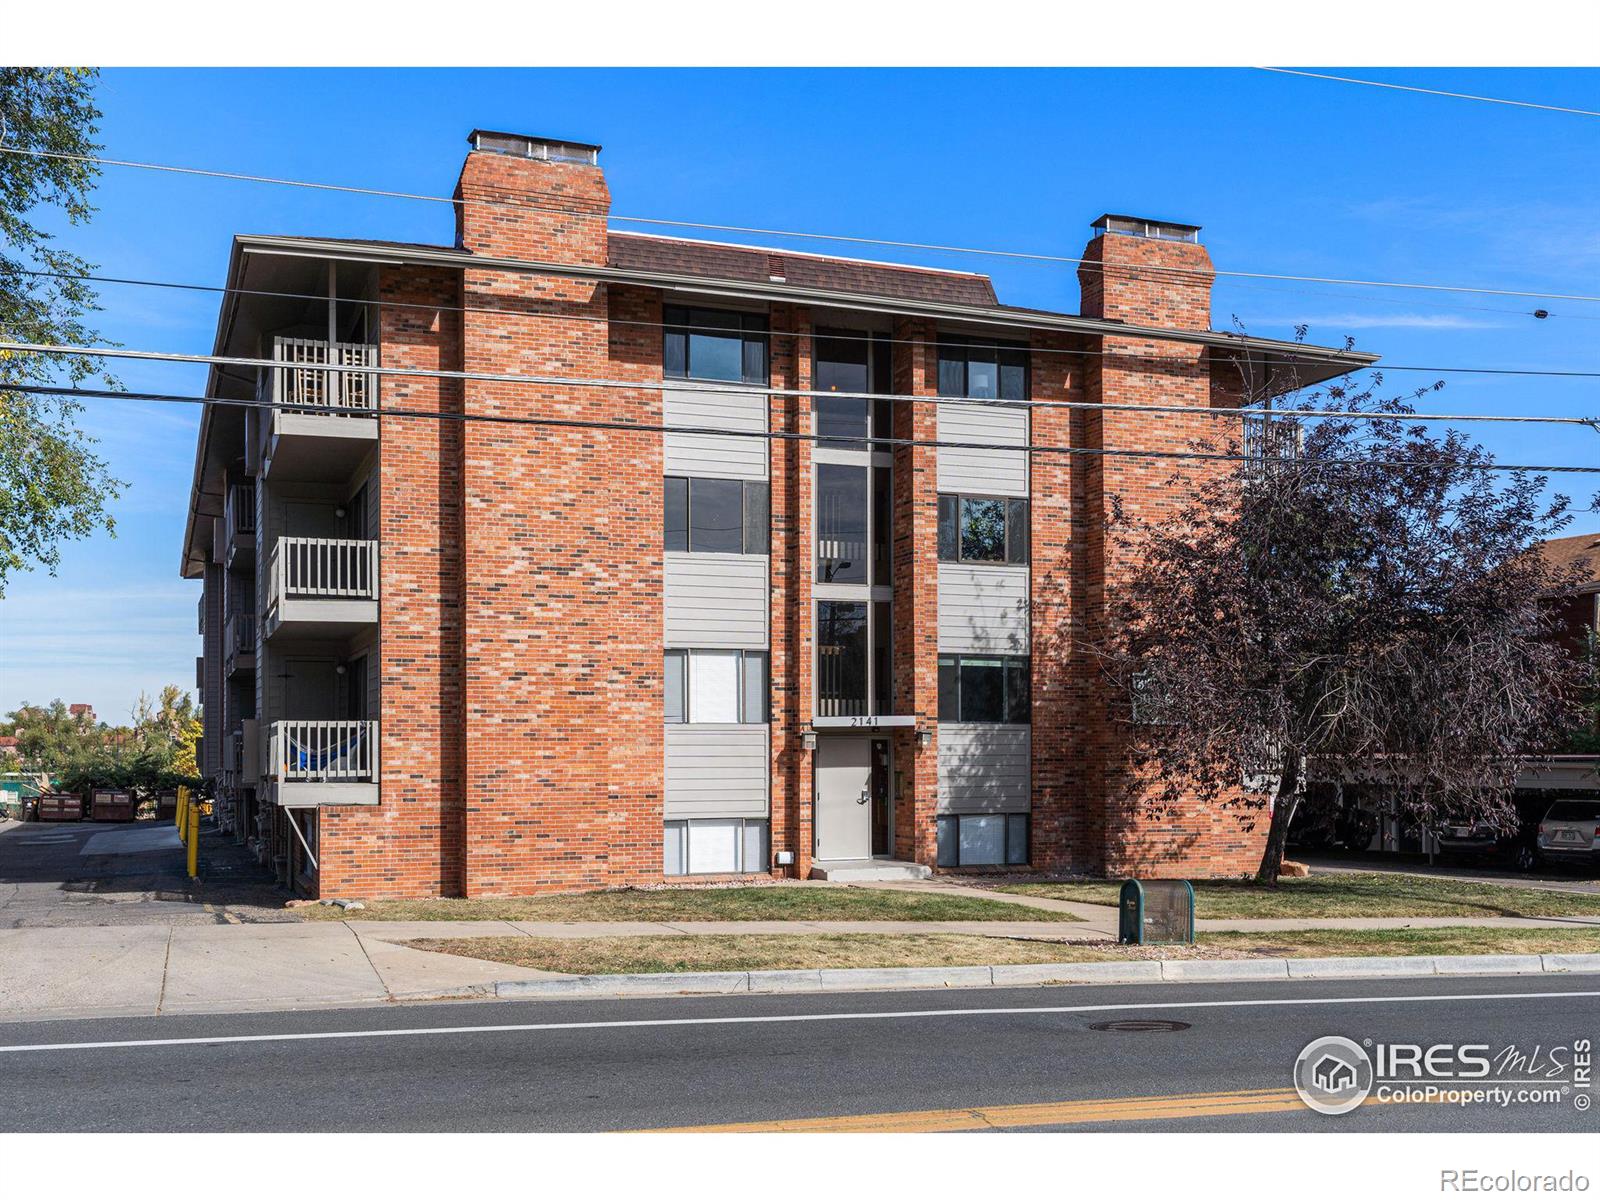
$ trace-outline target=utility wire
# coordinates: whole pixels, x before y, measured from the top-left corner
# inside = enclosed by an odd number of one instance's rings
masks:
[[[719,390],[716,381],[610,379],[334,363],[296,362],[240,356],[177,353],[111,347],[92,347],[0,341],[0,350],[12,352],[286,370],[491,383],[529,384],[544,387],[699,393]],[[737,390],[770,396],[998,407],[1014,409],[1063,409],[1077,411],[1130,411],[1154,413],[1188,413],[1218,416],[1295,416],[1386,421],[1465,421],[1576,425],[1596,428],[1600,418],[1507,414],[1406,414],[1302,408],[1218,407],[1206,405],[1157,405],[1059,400],[1020,400],[789,388],[742,384],[733,385]],[[974,448],[1017,449],[1022,447],[994,445]],[[240,401],[218,398],[215,403],[232,404]]]
[[[1600,117],[1600,111],[1589,110],[1524,101],[1460,93],[1428,88],[1293,69],[1263,66],[1255,68],[1262,71],[1402,91],[1562,113],[1595,117]]]
[[[872,446],[1007,451],[1092,457],[1262,462],[1260,455],[1203,451],[1146,450],[1045,445],[1016,445],[862,435],[811,434],[786,431],[731,430],[718,427],[649,424],[624,421],[497,414],[459,413],[403,408],[384,408],[371,414],[385,418],[417,418],[447,421],[663,434],[687,434],[820,443],[852,442]],[[329,406],[265,400],[211,400],[204,397],[42,385],[8,385],[4,390],[52,396],[198,405],[224,403],[238,407],[327,415]],[[1513,473],[1567,473],[1600,474],[1600,466],[1584,466],[1463,463],[1464,469]],[[1401,460],[1328,460],[1320,460],[1318,465],[1349,466],[1381,465],[1399,468],[1439,466],[1437,462]]]
[[[680,220],[611,214],[609,220],[617,222],[863,245],[1087,266],[1094,270],[1194,275],[1193,268],[1148,264],[1125,266],[1077,257],[1028,252]],[[160,172],[382,197],[442,203],[454,206],[481,206],[538,211],[571,216],[571,210],[483,198],[460,198],[250,174],[0,145],[0,152]],[[1327,277],[1274,273],[1215,270],[1217,276],[1473,294],[1600,303],[1600,295],[1568,294],[1414,282]]]
[[[457,305],[339,297],[337,303],[380,309],[386,308],[459,313],[489,313],[534,320],[567,320],[659,329],[686,328],[671,322],[594,316],[581,313],[532,312],[525,309],[493,306]],[[200,284],[79,273],[21,270],[19,274],[108,284],[328,303],[327,293],[307,293]],[[1381,363],[1350,370],[1417,372],[1431,374],[1470,374],[1560,378],[1600,378],[1600,371],[1588,371],[1500,367],[1435,366]],[[884,337],[844,330],[810,331],[775,330],[755,331],[737,327],[695,325],[696,331],[758,336],[766,339],[819,337],[831,340],[876,342],[889,345],[938,346],[937,340]],[[1078,357],[1146,361],[1150,356],[1134,353],[1069,348],[1028,346],[1029,353]],[[1291,353],[1276,354],[1248,348],[1249,357],[1264,364],[1301,362],[1302,358]],[[969,348],[1014,350],[1019,343],[966,341]]]

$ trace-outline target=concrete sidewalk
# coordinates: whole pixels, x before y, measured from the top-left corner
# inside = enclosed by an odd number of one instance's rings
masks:
[[[413,949],[399,943],[420,938],[525,937],[547,938],[678,937],[717,935],[800,935],[826,933],[963,934],[1012,939],[1099,941],[1114,939],[1114,909],[1095,922],[907,922],[829,921],[570,922],[471,921],[409,922],[358,921],[206,926],[179,924],[0,929],[0,1020],[310,1008],[491,995],[498,982],[563,978],[553,973]],[[1395,929],[1470,925],[1485,928],[1600,928],[1600,918],[1443,918],[1294,919],[1198,921],[1200,930]]]

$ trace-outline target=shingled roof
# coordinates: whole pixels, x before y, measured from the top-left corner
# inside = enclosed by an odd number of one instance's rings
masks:
[[[1588,572],[1588,581],[1591,585],[1600,584],[1600,533],[1589,533],[1544,541],[1540,547],[1540,553],[1553,566],[1559,569],[1569,567],[1581,560],[1587,560]]]
[[[775,278],[796,286],[890,298],[994,306],[999,303],[991,281],[986,275],[830,257],[767,248],[749,247],[612,230],[608,239],[608,265],[621,269],[667,272],[768,284]]]

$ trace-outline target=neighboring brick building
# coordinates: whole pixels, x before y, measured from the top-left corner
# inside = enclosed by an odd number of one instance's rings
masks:
[[[222,819],[302,890],[365,895],[485,895],[656,882],[667,876],[808,875],[974,868],[1213,874],[1253,868],[1262,836],[1206,809],[1148,819],[1122,766],[1121,732],[1084,649],[1120,567],[1103,531],[1113,497],[1146,516],[1175,505],[1171,461],[1101,451],[1185,449],[1219,419],[1197,414],[1031,407],[1029,401],[1228,405],[1246,359],[1308,384],[1372,362],[1372,357],[1210,331],[1211,264],[1194,227],[1103,217],[1084,256],[1082,315],[1004,307],[983,275],[608,230],[609,194],[595,147],[476,131],[460,178],[454,246],[253,236],[236,238],[215,352],[274,364],[212,368],[182,573],[202,580],[204,767],[218,785]]]

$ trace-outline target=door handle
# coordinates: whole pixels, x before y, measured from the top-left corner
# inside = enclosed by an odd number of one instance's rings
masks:
[[[857,803],[863,805],[868,803],[870,798],[868,790],[863,790],[859,795]]]

